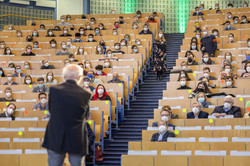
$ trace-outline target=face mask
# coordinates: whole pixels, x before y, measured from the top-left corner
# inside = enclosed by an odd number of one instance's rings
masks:
[[[219,34],[216,32],[214,32],[213,35],[216,36]]]
[[[83,51],[83,49],[79,49],[79,52],[82,53]]]
[[[207,31],[203,31],[203,35],[206,36],[207,35]]]
[[[204,77],[207,78],[209,77],[209,74],[208,73],[204,73]]]
[[[25,80],[26,84],[30,84],[31,82],[31,80],[26,80],[26,82]]]
[[[12,77],[7,77],[8,82],[9,81],[12,81]]]
[[[21,33],[18,33],[17,36],[20,37],[21,37]]]
[[[71,42],[67,42],[67,45],[71,45]]]
[[[129,41],[129,38],[124,39],[127,41]]]
[[[181,77],[185,77],[185,74],[181,74]]]
[[[52,80],[53,77],[51,76],[46,77],[49,79],[47,80]]]
[[[16,71],[17,73],[21,73],[21,69],[17,69]]]
[[[67,20],[71,20],[71,18],[67,18]]]
[[[232,41],[233,41],[234,38],[233,37],[229,37],[229,40]]]
[[[9,50],[7,50],[6,53],[9,54],[12,52]]]
[[[43,84],[38,84],[39,89],[40,88],[43,88]]]
[[[188,60],[188,62],[192,62],[193,60],[193,59],[189,57]]]
[[[84,33],[84,31],[80,31],[80,34],[83,35]]]
[[[12,115],[14,112],[14,110],[10,108],[7,110],[8,115]]]
[[[2,76],[3,72],[1,70],[0,72],[0,76]]]
[[[64,34],[67,34],[69,32],[66,30],[65,29]]]
[[[200,35],[196,35],[196,38],[200,38]]]
[[[163,116],[162,115],[161,120],[168,122],[169,120],[168,116]]]
[[[137,14],[138,19],[141,15],[139,14]]]
[[[75,60],[74,58],[69,58],[69,59],[71,62]]]
[[[140,41],[137,41],[136,44],[139,45],[140,45]]]
[[[163,36],[163,34],[159,34],[159,37],[162,38]]]
[[[90,28],[89,24],[88,26],[86,26],[87,29],[91,29]]]
[[[119,25],[116,25],[115,26],[118,30]]]
[[[196,48],[196,46],[191,46],[192,50],[195,50]]]
[[[105,46],[105,43],[100,43],[101,46]]]
[[[234,21],[234,24],[237,24],[238,22],[239,21]]]
[[[227,87],[229,87],[233,84],[232,83],[231,81],[227,81],[226,84]]]
[[[70,63],[66,63],[65,66],[71,65],[70,64]]]
[[[204,62],[208,62],[209,58],[204,58],[203,60]]]
[[[63,19],[61,19],[61,22],[64,23],[66,21]]]
[[[93,38],[89,38],[89,41],[92,42],[93,40]]]
[[[227,17],[230,19],[233,17],[230,15]]]
[[[108,62],[106,62],[105,65],[107,67],[109,67],[110,63]]]
[[[226,73],[230,73],[231,70],[229,69],[225,69],[225,71]]]
[[[200,97],[199,99],[198,97],[198,102],[203,103],[205,100],[205,98]]]
[[[231,26],[229,25],[227,25],[228,30]]]
[[[75,31],[74,30],[73,26],[72,28],[70,28],[71,31]]]
[[[47,67],[49,66],[49,63],[45,63],[44,66]]]
[[[4,49],[5,47],[5,45],[1,45],[1,48]]]
[[[96,49],[98,50],[96,51],[101,52],[101,48],[100,47]]]
[[[231,56],[226,56],[227,61],[228,60],[231,60]]]
[[[125,42],[122,42],[121,45],[124,46],[126,45]]]
[[[99,31],[96,31],[96,34],[99,34]]]
[[[34,31],[33,36],[37,36],[37,32],[36,34]]]
[[[231,104],[227,102],[224,103],[224,108],[227,109],[229,109],[231,106]]]
[[[102,29],[104,28],[99,26],[99,29],[102,30],[104,30]]]
[[[27,49],[27,52],[30,53],[31,51],[31,49]]]
[[[139,28],[135,25],[134,27],[133,25],[134,29],[135,29]]]
[[[192,110],[193,113],[196,114],[200,111],[199,110],[197,107],[193,107]]]
[[[138,49],[134,49],[134,52],[137,53],[138,51]]]
[[[159,126],[159,132],[162,133],[166,131],[167,130],[166,126],[161,126],[163,125]]]
[[[53,35],[53,32],[50,32],[48,33],[50,37],[51,36]]]
[[[245,5],[244,3],[243,7],[247,7],[246,3]]]
[[[34,45],[34,48],[38,48],[38,45]]]
[[[245,23],[246,21],[246,19],[243,19],[242,22]]]
[[[99,75],[103,74],[102,73],[102,71],[98,70],[97,73]]]
[[[248,72],[250,72],[250,67],[247,67],[246,70]]]
[[[186,85],[186,81],[180,81],[180,84],[181,86],[185,86]]]
[[[113,35],[117,35],[117,32],[113,32]]]
[[[27,65],[23,66],[26,68],[24,69],[29,69],[29,66]]]
[[[11,92],[10,94],[9,92],[5,94],[7,98],[11,97]]]
[[[96,22],[91,22],[92,25],[96,24],[94,23]]]
[[[44,28],[40,28],[40,30],[44,30]]]
[[[203,10],[203,7],[201,7],[200,10]]]
[[[182,66],[182,69],[186,69],[187,67],[186,66]],[[185,75],[184,74],[184,76],[185,76]]]
[[[9,30],[12,30],[12,27],[9,27]]]
[[[98,89],[97,93],[98,91],[98,94],[103,94],[104,92],[104,90],[102,89]]]
[[[204,20],[200,17],[199,20],[200,21]]]
[[[120,47],[119,46],[115,46],[115,49],[118,50],[119,50]]]
[[[43,98],[43,99],[40,100],[42,104],[45,104],[47,100]]]
[[[215,9],[219,9],[218,5],[217,7],[216,5]]]
[[[53,49],[56,45],[57,44],[51,44],[51,46]]]
[[[90,68],[90,64],[86,64],[86,67],[89,68]]]
[[[149,29],[146,27],[144,27],[144,31],[147,31]]]
[[[112,54],[108,54],[107,53],[108,57],[112,57]]]
[[[66,49],[66,45],[64,45],[66,44],[62,45],[62,49]]]
[[[85,85],[89,85],[89,82],[87,81],[84,82]]]
[[[228,6],[228,8],[232,8],[232,6]]]

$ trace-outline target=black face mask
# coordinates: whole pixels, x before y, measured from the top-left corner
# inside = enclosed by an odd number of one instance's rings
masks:
[[[31,42],[32,40],[32,38],[27,38],[27,41]]]
[[[125,21],[120,21],[121,24],[125,23],[123,22]]]
[[[105,43],[100,43],[101,46],[105,46]]]
[[[205,90],[201,88],[198,88],[197,91],[200,92],[205,92]]]
[[[188,62],[192,62],[193,60],[193,59],[189,57],[188,60]]]
[[[84,15],[83,14],[82,19],[86,19],[86,16]]]
[[[72,31],[75,29],[73,27],[69,29]]]
[[[154,21],[154,18],[152,17],[151,16],[150,21]]]

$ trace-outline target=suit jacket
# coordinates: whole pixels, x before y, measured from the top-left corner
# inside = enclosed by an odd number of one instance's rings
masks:
[[[165,142],[163,141],[167,142],[167,138],[170,137],[175,137],[175,134],[172,132],[167,131],[163,136],[161,141],[159,142]],[[157,142],[160,135],[159,133],[155,133],[152,135],[151,142]]]
[[[85,155],[88,154],[88,134],[86,124],[86,120],[88,116],[89,112],[89,101],[91,94],[77,85],[75,81],[69,80],[61,84],[50,87],[49,100],[49,112],[51,116],[46,129],[44,141],[42,146],[50,150],[54,151],[58,153],[64,153]]]
[[[0,115],[0,119],[2,117],[3,118],[7,117],[5,113],[1,113]],[[12,120],[15,120],[15,116],[11,115]]]
[[[201,111],[200,112],[198,116],[198,119],[207,118],[208,118],[209,114],[207,112]],[[194,119],[195,117],[193,112],[189,112],[188,114],[187,112],[187,119]]]
[[[217,113],[226,113],[228,115],[234,115],[234,118],[242,118],[241,110],[240,107],[236,106],[232,106],[230,110],[226,112],[225,111],[223,108],[224,107],[222,104],[221,106],[217,106],[215,107],[213,112],[212,113],[212,114]]]

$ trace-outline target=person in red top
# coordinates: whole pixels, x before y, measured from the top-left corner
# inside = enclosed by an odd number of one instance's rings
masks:
[[[98,65],[94,68],[97,70],[95,74],[95,76],[106,76],[108,75],[104,72],[103,71],[103,66],[102,65]]]
[[[107,100],[111,101],[111,99],[107,92],[106,91],[105,87],[101,84],[99,84],[96,89],[95,92],[95,93],[92,98],[91,100],[95,101],[100,100]]]
[[[157,22],[152,14],[151,16],[149,16],[148,20],[145,22],[150,23],[157,23]]]

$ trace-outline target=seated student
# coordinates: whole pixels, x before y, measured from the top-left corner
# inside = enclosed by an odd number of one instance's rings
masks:
[[[42,67],[41,65],[40,69],[55,69],[54,65],[49,65],[48,59],[47,58],[43,58],[45,59],[42,59]]]
[[[95,94],[93,96],[91,100],[95,101],[102,100],[107,100],[111,101],[111,99],[107,92],[106,91],[105,87],[101,84],[100,84],[96,87]]]
[[[119,18],[118,23],[121,24],[126,24],[126,22],[124,20],[123,16],[119,16]]]
[[[233,85],[235,84],[234,79],[234,78],[230,76],[227,76],[223,79],[225,79],[225,82],[226,86],[224,87],[221,88],[237,88]]]
[[[92,68],[89,60],[85,60],[84,64],[84,68],[90,70],[92,69],[90,68]],[[93,71],[93,73],[94,73],[94,72]]]
[[[22,37],[22,31],[21,30],[17,30],[16,33],[17,38],[18,37]]]
[[[132,47],[132,51],[131,54],[138,54],[139,50],[138,52],[138,48],[137,45],[133,45]]]
[[[78,50],[77,48],[77,52],[75,52],[75,55],[87,55],[87,53],[84,49],[84,46],[80,45],[82,46],[79,46]]]
[[[113,72],[113,76],[112,80],[109,80],[108,83],[123,83],[124,85],[124,81],[120,80],[119,78],[119,74],[117,72]]]
[[[94,35],[93,34],[89,34],[88,37],[87,43],[88,42],[96,42],[98,41],[94,40]]]
[[[95,76],[106,76],[108,75],[104,72],[103,71],[103,66],[102,65],[98,65],[95,67],[96,71]]]
[[[197,101],[201,104],[201,108],[208,108],[209,106],[210,104],[211,106],[211,103],[206,101],[207,98],[204,92],[199,92],[196,97],[196,101]]]
[[[245,68],[245,72],[241,74],[241,77],[246,78],[250,78],[250,61],[248,61],[245,63],[244,70]]]
[[[23,85],[24,84],[25,85],[31,85],[35,83],[32,81],[32,77],[30,75],[26,75],[24,79]]]
[[[97,27],[93,30],[95,31],[95,36],[102,36],[101,32],[100,34],[100,29],[101,28]]]
[[[240,24],[245,24],[250,23],[250,22],[247,18],[246,15],[245,15],[241,16],[241,18],[242,20]]]
[[[85,31],[84,27],[80,27],[78,30],[80,34],[81,38],[83,36],[87,36],[85,35]]]
[[[112,50],[108,49],[110,50],[107,50],[104,58],[110,59],[114,60],[118,60],[118,57],[114,56],[114,54],[112,54]],[[103,58],[99,58],[102,59],[103,59]]]
[[[3,55],[14,55],[11,51],[10,47],[5,47]]]
[[[75,39],[71,42],[75,43],[73,42],[83,42],[85,41],[81,39],[81,34],[79,33],[75,33]]]
[[[17,83],[12,80],[12,76],[13,77],[11,73],[7,73],[6,75],[7,79],[7,83],[6,81],[3,85],[10,85],[8,86],[13,85],[19,85]]]
[[[202,56],[201,65],[210,65],[215,64],[214,60],[211,60],[210,55],[209,57],[209,53],[204,53]]]
[[[10,69],[14,69],[15,68],[15,64],[13,63],[9,63],[8,68]]]
[[[133,22],[132,25],[132,29],[138,29],[138,26],[137,22]]]
[[[71,38],[67,38],[67,48],[70,49],[75,49],[77,47],[73,45],[72,44],[72,39]]]
[[[4,91],[5,95],[5,97],[1,98],[0,97],[0,102],[14,101],[16,101],[16,100],[12,98],[12,89],[10,87],[6,87]]]
[[[247,1],[244,1],[243,5],[244,9],[246,7],[248,7],[248,5]]]
[[[187,113],[187,119],[204,119],[208,118],[209,114],[208,113],[201,110],[202,105],[201,104],[200,102],[194,102],[192,105],[192,112]]]
[[[58,26],[65,25],[71,25],[69,23],[65,22],[65,17],[63,16],[60,17],[61,21],[61,22],[57,24]]]
[[[96,47],[96,54],[99,55],[103,55],[104,53],[104,49],[103,48],[99,43]]]
[[[143,30],[139,33],[139,35],[148,34],[153,34],[149,29],[149,25],[148,24],[144,24],[143,26]]]
[[[32,47],[33,46],[29,45],[27,46],[26,47],[26,51],[20,56],[35,56],[36,54],[32,52]]]
[[[213,89],[216,88],[216,84],[212,84],[208,83],[211,81],[207,78],[205,76],[201,81],[207,82],[205,83],[208,85],[209,89]]]
[[[56,37],[53,32],[52,29],[48,29],[47,31],[47,35],[44,37]]]
[[[173,132],[169,132],[168,130],[168,126],[166,122],[167,121],[160,120],[158,123],[159,128],[159,132],[157,133],[155,133],[152,135],[151,142],[167,142],[168,137],[175,137],[175,134]]]
[[[233,58],[231,57],[233,57],[231,52],[226,52],[224,55],[224,59],[227,60],[231,61],[230,62],[230,64],[237,64],[237,62],[233,61]]]
[[[39,48],[39,42],[38,41],[34,41],[33,44],[33,48],[36,48],[34,49]]]
[[[49,92],[49,86],[48,88],[45,84],[44,86],[44,78],[43,77],[39,77],[37,80],[37,82],[38,86],[34,87],[32,91],[33,92]]]
[[[64,62],[65,67],[66,66],[70,65],[70,63],[69,59],[65,59]]]
[[[187,89],[192,89],[186,85],[187,78],[185,76],[181,76],[179,82],[180,80],[180,87],[176,89],[178,90]]]
[[[103,83],[100,79],[96,78],[95,77],[94,73],[91,69],[89,72],[88,70],[88,74],[87,72],[89,79],[90,77],[90,83],[93,84],[102,84]]]
[[[114,29],[119,29],[119,23],[120,22],[116,21],[114,23]]]
[[[23,72],[22,74],[21,66],[20,65],[16,65],[15,69],[15,73],[11,76],[16,77],[25,77],[26,76]]]
[[[120,43],[122,47],[126,47],[127,45],[127,40],[126,39],[122,39],[120,42]]]
[[[171,118],[172,112],[170,110],[166,109],[162,109],[162,111],[160,111],[161,120],[166,122],[168,126],[169,127],[173,127],[174,131],[175,129],[175,125],[170,124],[169,122]],[[158,127],[158,122],[153,122],[152,125],[152,127]]]
[[[118,33],[117,29],[113,29],[112,32],[112,33],[114,36],[118,35]]]
[[[150,15],[147,21],[145,22],[150,23],[157,23],[157,22],[154,17],[153,15]]]
[[[26,42],[32,42],[33,41],[33,37],[31,35],[27,35],[26,40]]]
[[[211,92],[209,89],[207,84],[205,84],[207,83],[202,81],[198,83],[196,89],[195,87],[195,91],[194,89],[190,94],[188,98],[195,98],[198,93],[200,92],[204,92],[206,96],[207,95],[212,93]]]
[[[231,64],[227,64],[223,65],[223,69],[222,67],[223,70],[220,75],[221,76],[221,80],[228,76],[230,76],[234,78],[235,79],[237,79],[237,74],[236,74],[232,72],[232,68]]]
[[[198,63],[193,59],[195,58],[193,53],[191,54],[187,54],[186,58],[187,56],[187,65],[198,65]]]
[[[68,33],[68,28],[67,27],[63,27],[63,34],[59,35],[59,37],[71,37],[72,35]]]
[[[52,71],[51,71],[47,73],[46,76],[46,81],[45,85],[56,85],[57,83],[57,81],[54,77],[54,75]]]
[[[88,22],[86,22],[85,25],[86,29],[84,30],[93,30],[91,27],[90,23]]]
[[[39,37],[39,34],[37,30],[34,30],[32,34],[32,37]]]
[[[49,42],[51,47],[49,48],[52,49],[56,49],[56,45],[57,43],[55,39],[51,39],[53,40],[49,40],[51,41]]]
[[[57,25],[53,27],[55,28],[52,29],[52,31],[62,31],[60,27],[60,26]]]
[[[9,103],[6,108],[5,112],[0,114],[0,118],[12,118],[10,119],[15,120],[15,118],[14,114],[16,109],[16,105],[13,103]]]
[[[238,16],[234,16],[233,19],[233,24],[238,24],[239,22],[239,17]]]
[[[168,110],[171,114],[171,119],[178,119],[178,114],[173,114],[172,111],[171,107],[168,105],[163,105],[162,108],[162,110]]]
[[[79,62],[77,61],[79,60],[75,59],[75,55],[74,54],[70,54],[68,58],[70,62]]]
[[[103,23],[99,23],[99,29],[102,30],[106,30],[106,28],[105,28]]]
[[[234,100],[232,96],[226,96],[224,99],[224,105],[218,106],[215,107],[213,113],[212,111],[212,115],[218,118],[221,117],[223,117],[227,115],[234,115],[234,118],[242,118],[241,109],[240,107],[232,105],[234,104]]]
[[[96,19],[93,17],[92,18],[91,16],[90,21],[93,26],[96,22]]]
[[[110,60],[107,58],[105,58],[104,61],[104,68],[112,68],[112,66],[110,64]]]
[[[196,51],[200,51],[199,50],[197,46],[197,42],[191,42],[190,45],[190,50]]]
[[[86,90],[91,93],[95,91],[95,88],[94,87],[89,85],[90,83],[90,78],[88,77],[84,77],[83,80],[83,84],[82,88]]]
[[[39,103],[36,103],[33,108],[33,111],[44,111],[49,109],[48,106],[47,94],[44,92],[40,92],[38,95]]]
[[[56,55],[69,55],[70,53],[67,49],[66,43],[67,42],[63,41],[61,43],[62,50],[56,53]]]
[[[136,14],[138,18],[141,18],[141,11],[137,11]]]
[[[120,53],[125,54],[125,52],[120,50],[120,43],[115,43],[114,46],[115,50],[111,52],[114,53]]]
[[[235,43],[234,38],[234,34],[230,33],[228,36],[228,40],[229,39],[226,43]]]
[[[222,13],[220,9],[218,9],[217,11],[216,9],[216,14],[221,15]]]
[[[200,11],[200,10],[198,6],[196,7],[195,8],[195,13],[194,11],[193,16],[205,15]]]
[[[225,28],[222,29],[225,31],[232,30],[236,30],[236,28],[235,27],[230,25],[231,24],[230,21],[227,21],[223,24],[226,25]]]
[[[204,67],[203,70],[203,75],[204,73],[203,77],[200,77],[199,80],[200,81],[204,78],[208,78],[210,80],[216,80],[216,77],[210,75],[210,68],[208,67]]]

